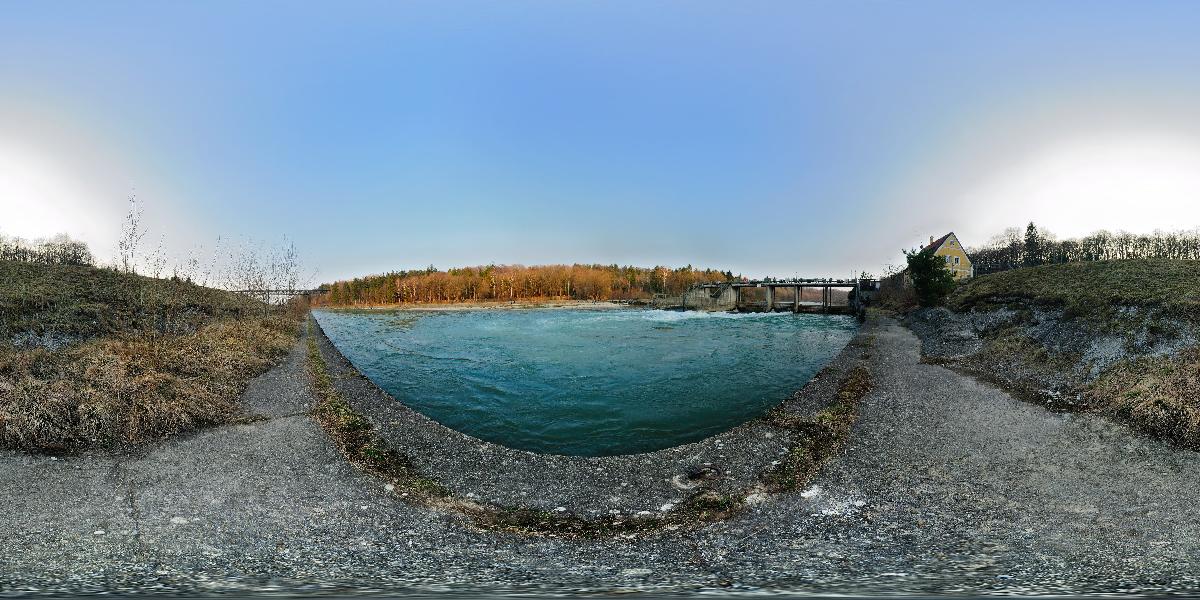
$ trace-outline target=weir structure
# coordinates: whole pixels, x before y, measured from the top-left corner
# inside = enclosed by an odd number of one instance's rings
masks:
[[[682,295],[682,305],[683,309],[719,311],[768,312],[780,310],[789,310],[793,312],[845,312],[856,313],[864,309],[879,290],[879,281],[874,279],[819,279],[767,280],[697,284]],[[805,301],[804,292],[811,289],[820,290],[820,301]],[[848,291],[846,304],[834,303],[834,290]],[[763,290],[764,299],[751,299],[751,290]],[[780,289],[791,293],[779,294]],[[780,296],[791,296],[782,300]]]

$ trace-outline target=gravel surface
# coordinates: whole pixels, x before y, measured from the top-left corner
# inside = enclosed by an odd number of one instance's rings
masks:
[[[107,591],[243,592],[289,590],[440,591],[782,590],[837,593],[1197,591],[1200,556],[1200,462],[1195,454],[1134,436],[1120,426],[1086,416],[1054,414],[938,366],[919,363],[918,339],[891,321],[865,327],[876,338],[869,364],[875,387],[862,401],[860,419],[846,448],[803,493],[776,495],[730,520],[692,531],[661,532],[629,539],[579,540],[516,537],[471,529],[460,517],[409,506],[385,491],[380,483],[349,468],[302,409],[312,401],[304,377],[303,347],[247,391],[247,405],[270,419],[171,439],[142,456],[87,455],[63,458],[0,453],[0,482],[8,502],[0,515],[0,589],[3,593]]]

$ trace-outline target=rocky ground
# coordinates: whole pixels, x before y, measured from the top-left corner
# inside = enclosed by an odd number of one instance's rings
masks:
[[[1088,388],[1107,371],[1139,359],[1171,360],[1200,345],[1200,330],[1193,321],[1170,316],[1159,309],[1129,306],[1115,310],[1101,318],[1094,315],[1074,315],[1062,307],[1050,307],[1017,298],[1002,305],[979,306],[957,311],[942,307],[916,310],[905,317],[904,324],[920,338],[922,355],[928,361],[948,366],[998,385],[1024,399],[1058,410],[1104,410],[1088,392]]]
[[[1200,504],[1198,455],[1131,434],[1126,428],[1091,416],[1053,413],[939,366],[920,363],[918,338],[892,321],[873,327],[875,341],[869,364],[875,388],[860,403],[860,417],[847,446],[803,493],[777,495],[729,520],[698,529],[656,533],[628,539],[574,540],[518,537],[471,529],[461,517],[406,505],[375,480],[348,467],[305,411],[314,400],[306,382],[302,345],[283,365],[253,382],[243,401],[268,419],[173,439],[141,456],[85,455],[59,458],[0,453],[0,481],[7,505],[0,513],[0,592],[171,591],[177,592],[489,590],[494,592],[636,590],[775,590],[838,593],[1200,591],[1200,522],[1193,509]]]

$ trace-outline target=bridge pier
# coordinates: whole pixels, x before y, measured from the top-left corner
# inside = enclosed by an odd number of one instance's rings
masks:
[[[768,284],[765,289],[766,291],[766,312],[773,312],[774,308],[774,286]]]

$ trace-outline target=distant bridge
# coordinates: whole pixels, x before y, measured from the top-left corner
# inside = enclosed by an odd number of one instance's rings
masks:
[[[822,312],[847,309],[856,312],[865,305],[879,288],[878,279],[846,279],[808,278],[807,279],[767,280],[697,284],[683,295],[683,307],[714,310],[733,310],[774,312],[781,309],[802,312],[809,308],[818,309]],[[832,290],[841,289],[855,292],[847,305],[834,304]],[[804,290],[809,288],[821,289],[820,302],[804,302]],[[764,300],[750,300],[745,290],[764,289]],[[780,298],[780,289],[791,291],[789,298]]]

